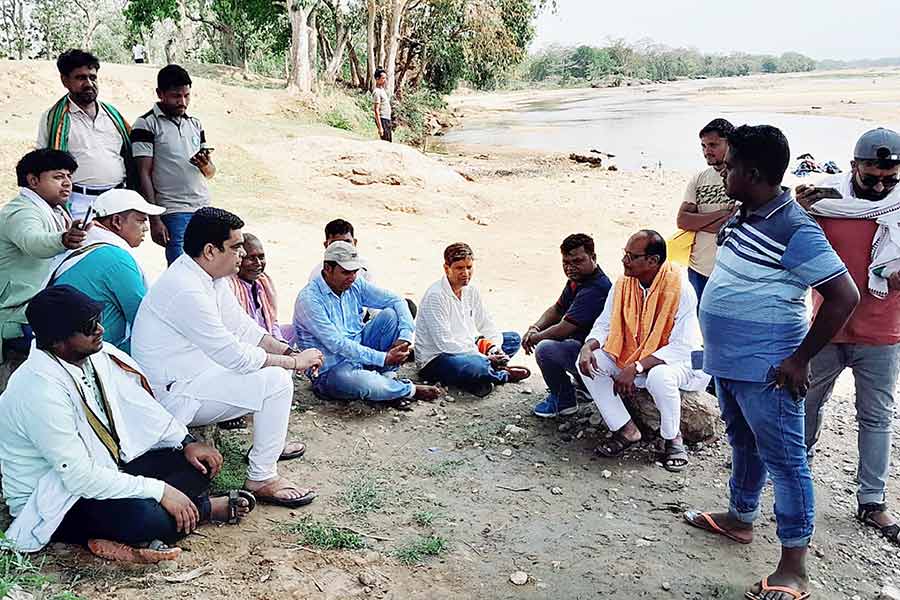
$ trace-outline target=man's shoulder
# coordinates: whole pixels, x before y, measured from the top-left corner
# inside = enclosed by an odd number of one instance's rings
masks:
[[[134,122],[133,128],[145,128],[149,129],[157,127],[158,118],[155,113],[153,107],[151,109],[140,115]]]

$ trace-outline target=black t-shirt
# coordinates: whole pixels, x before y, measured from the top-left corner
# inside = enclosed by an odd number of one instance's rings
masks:
[[[570,337],[583,342],[601,313],[612,285],[605,273],[598,267],[594,273],[587,279],[581,282],[568,281],[557,303],[560,310],[565,313],[563,319],[577,326],[577,331]]]

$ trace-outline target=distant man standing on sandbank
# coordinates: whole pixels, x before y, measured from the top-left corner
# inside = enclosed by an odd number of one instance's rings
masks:
[[[377,68],[374,74],[375,82],[376,86],[373,92],[375,121],[381,141],[392,142],[392,113],[390,95],[386,88],[387,78],[385,70],[381,68]]]

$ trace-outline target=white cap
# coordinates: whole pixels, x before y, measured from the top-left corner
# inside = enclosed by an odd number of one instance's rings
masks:
[[[101,218],[131,210],[157,217],[165,212],[165,208],[148,203],[137,191],[120,188],[116,188],[104,192],[97,197],[93,203],[93,209],[96,217]]]

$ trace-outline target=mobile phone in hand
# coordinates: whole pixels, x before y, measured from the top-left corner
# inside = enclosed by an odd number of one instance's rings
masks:
[[[832,199],[842,199],[843,197],[841,193],[835,188],[831,187],[821,187],[815,186],[814,191],[818,194],[820,194],[823,199],[829,198]]]
[[[88,208],[86,212],[84,217],[79,225],[79,229],[83,230],[87,228],[93,217],[94,209],[92,203]]]

